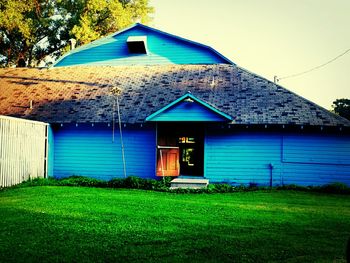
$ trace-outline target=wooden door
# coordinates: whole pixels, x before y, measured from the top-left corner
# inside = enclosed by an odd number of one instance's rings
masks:
[[[157,163],[157,176],[179,176],[179,149],[177,148],[165,149],[167,148],[159,148],[158,150]]]

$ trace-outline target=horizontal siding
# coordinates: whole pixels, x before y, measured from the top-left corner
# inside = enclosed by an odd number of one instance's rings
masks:
[[[314,135],[288,135],[272,133],[255,133],[219,132],[212,130],[208,130],[205,142],[205,176],[212,182],[225,182],[235,184],[243,184],[256,183],[262,185],[269,185],[271,176],[269,163],[273,164],[272,177],[274,185],[288,184],[309,185],[320,185],[335,182],[342,182],[350,185],[350,165],[346,164],[349,160],[350,148],[347,146],[350,142],[350,136]]]
[[[350,186],[350,166],[338,165],[307,164],[297,163],[299,164],[289,163],[284,163],[283,168],[283,184],[295,184],[307,186],[310,185],[321,185],[336,182],[342,182]]]
[[[161,113],[154,118],[152,118],[152,121],[209,121],[207,122],[214,121],[221,121],[225,120],[223,117],[209,109],[195,102],[179,102],[179,103]]]
[[[55,131],[54,137],[55,141],[54,172],[54,177],[65,177],[73,175],[79,175],[97,178],[107,180],[117,177],[123,177],[123,168],[121,150],[120,137],[118,131],[115,132],[115,141],[112,143],[112,128],[104,126],[89,126],[79,125],[79,127],[71,126],[60,128]],[[154,178],[155,174],[155,132],[153,128],[148,128],[132,129],[128,128],[123,130],[123,138],[125,153],[127,176],[137,176],[147,178]]]
[[[335,182],[343,182],[350,185],[350,139],[348,136],[314,135],[306,135],[302,136],[298,135],[288,135],[283,137],[283,150],[282,154],[284,182],[286,184],[313,185],[320,185]]]
[[[328,156],[328,160],[336,160],[335,156],[340,152],[346,156],[349,152],[346,145],[350,140],[350,136],[345,136],[291,135],[272,133],[261,133],[227,132],[207,129],[205,139],[205,176],[212,182],[224,182],[234,184],[246,184],[254,183],[260,185],[269,185],[271,177],[270,163],[273,165],[272,178],[274,185],[288,184],[309,185],[318,185],[335,182],[342,182],[350,185],[350,165],[338,163],[310,163],[308,158],[300,158],[301,156],[320,155],[320,145],[324,145],[322,156]],[[77,127],[73,126],[65,127],[54,130],[54,141],[55,145],[54,160],[54,176],[59,177],[74,175],[83,175],[107,180],[114,177],[123,177],[123,171],[121,157],[121,152],[118,133],[115,134],[115,142],[112,144],[112,129],[107,127],[94,127],[81,125]],[[124,137],[127,171],[128,175],[133,175],[150,178],[155,178],[155,132],[153,128],[144,128],[134,129],[126,128],[124,132]],[[284,159],[293,149],[293,156],[299,156],[299,162],[286,162]]]
[[[104,38],[84,47],[70,54],[57,63],[56,67],[61,66],[84,65],[148,65],[171,64],[207,64],[228,63],[214,52],[206,48],[184,41],[152,31],[142,28],[136,27],[111,38]],[[126,41],[129,36],[142,36],[147,34],[148,54],[129,54]]]
[[[274,184],[280,184],[280,172],[281,168],[280,157],[280,137],[276,135],[248,134],[242,133],[218,133],[215,131],[208,131],[205,143],[205,156],[206,160],[205,175],[212,182],[225,182],[233,184],[244,184],[255,183],[261,185],[269,185],[271,176],[270,164],[272,163],[274,167],[272,176]]]
[[[348,137],[340,136],[313,136],[309,135],[301,136],[290,135],[288,136],[284,136],[283,141],[283,161],[286,162],[310,163],[331,164],[346,164],[350,165],[350,141]],[[331,150],[331,155],[330,152],[330,148]]]

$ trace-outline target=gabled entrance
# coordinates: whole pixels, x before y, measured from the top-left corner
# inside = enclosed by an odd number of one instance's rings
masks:
[[[177,176],[181,175],[190,176],[204,176],[204,128],[206,124],[216,122],[227,122],[233,119],[228,115],[188,92],[188,93],[170,103],[147,117],[145,121],[157,122],[157,176]]]
[[[203,176],[204,158],[204,125],[198,123],[195,128],[191,124],[168,123],[166,124],[158,124],[157,153],[157,176],[177,176],[181,175],[192,176]]]

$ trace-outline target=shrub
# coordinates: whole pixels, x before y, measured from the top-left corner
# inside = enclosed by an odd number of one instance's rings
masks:
[[[345,194],[350,194],[350,187],[343,183],[337,182],[333,183],[320,186],[306,186],[308,187],[296,185],[295,184],[287,185],[280,186],[275,189],[279,190],[289,190],[302,191],[321,192],[326,193]]]
[[[319,191],[327,193],[347,194],[350,194],[350,189],[346,184],[338,182],[333,183],[324,185],[319,188]]]
[[[162,189],[166,186],[167,182],[162,180],[146,179],[141,178],[139,177],[131,176],[124,179],[124,187],[127,188],[141,189],[148,190],[153,190]],[[170,187],[170,183],[169,181],[169,185]]]
[[[207,188],[195,189],[169,189],[172,177],[165,177],[158,180],[152,179],[144,179],[136,176],[132,176],[125,178],[114,178],[109,181],[102,180],[80,176],[72,176],[70,177],[60,179],[52,178],[45,179],[41,178],[30,179],[20,184],[12,187],[41,186],[75,186],[109,188],[125,188],[151,190],[176,193],[226,193],[252,191],[271,191],[270,187],[263,187],[252,184],[248,186],[241,185],[239,186],[233,186],[229,184],[209,184]],[[282,190],[305,191],[342,194],[350,194],[350,188],[345,184],[339,182],[320,186],[299,186],[294,184],[275,187],[272,190]]]
[[[306,187],[293,184],[288,184],[290,185],[284,185],[276,187],[277,190],[291,190],[302,191],[306,191],[309,189]]]
[[[33,178],[35,179],[30,179],[26,181],[25,181],[19,185],[18,186],[44,186],[53,185],[57,185],[57,180],[53,178]],[[13,186],[16,187],[18,187],[17,186]]]
[[[132,188],[139,189],[144,183],[141,178],[133,176],[129,176],[131,177],[127,177],[124,181],[125,187],[128,188]]]
[[[257,189],[258,188],[258,184],[254,182],[250,182],[249,184],[249,188],[252,189]]]
[[[162,186],[166,187],[170,187],[171,185],[171,181],[175,178],[171,177],[162,177],[162,179],[158,182],[160,182]]]
[[[139,189],[150,190],[167,191],[170,186],[170,184],[171,178],[165,178],[160,180],[150,179],[145,179],[133,176],[131,176],[124,179],[125,178],[114,178],[107,182],[108,187],[115,188],[130,188]]]
[[[63,178],[58,180],[58,185],[65,186],[78,186],[97,187],[107,187],[107,182],[102,180],[80,176],[70,176],[72,177]]]
[[[206,190],[207,190],[208,193],[226,193],[233,192],[237,191],[235,187],[228,184],[209,184]]]
[[[121,188],[125,187],[125,179],[118,178],[115,178],[111,179],[111,180],[107,182],[108,187],[113,188]]]

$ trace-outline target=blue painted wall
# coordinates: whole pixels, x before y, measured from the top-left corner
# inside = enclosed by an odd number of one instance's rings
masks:
[[[205,155],[204,176],[212,182],[224,182],[239,185],[253,183],[260,185],[269,185],[271,176],[271,164],[273,165],[272,174],[273,185],[292,184],[305,185],[320,185],[335,182],[342,182],[350,185],[350,136],[336,135],[285,134],[268,132],[249,132],[207,128],[205,139]],[[53,130],[53,133],[49,134],[49,141],[54,137],[54,163],[50,162],[52,155],[49,150],[49,170],[53,168],[53,175],[58,178],[74,175],[81,175],[108,180],[115,177],[123,177],[123,172],[120,143],[118,130],[115,134],[115,142],[112,144],[112,129],[105,124],[76,126],[71,124]],[[127,174],[148,178],[155,178],[155,170],[156,160],[155,156],[156,142],[156,135],[155,128],[147,127],[128,128],[124,129],[124,139],[127,169]],[[53,147],[51,142],[49,149]]]
[[[117,177],[123,177],[123,171],[121,151],[120,140],[118,129],[116,129],[115,136],[115,143],[112,142],[112,128],[107,126],[107,124],[102,124],[93,126],[85,124],[77,127],[74,125],[65,125],[54,130],[55,151],[54,162],[54,176],[58,178],[74,175],[79,175],[97,178],[107,180]],[[155,153],[156,147],[155,132],[154,128],[124,128],[123,132],[127,173],[127,177],[131,175],[148,178],[155,178]]]
[[[308,136],[288,135],[283,137],[283,149],[282,153],[283,173],[283,182],[286,184],[300,184],[301,179],[303,185],[309,185],[316,181],[319,184],[325,184],[331,182],[343,182],[350,185],[350,137],[342,136],[322,136],[320,135]]]
[[[63,66],[84,65],[148,65],[171,64],[206,64],[229,63],[229,62],[213,51],[207,48],[154,31],[140,26],[138,26],[114,36],[103,38],[74,50],[58,62],[55,67]],[[129,36],[143,36],[147,35],[148,54],[130,54],[127,47],[126,41]]]
[[[282,161],[286,163],[297,163],[320,164],[339,164],[350,165],[350,141],[344,137],[338,136],[319,136],[321,135],[313,136],[288,135],[283,137],[283,152]],[[329,151],[332,151],[331,155]]]
[[[209,122],[214,121],[226,121],[226,119],[218,114],[209,109],[202,105],[196,102],[190,102],[182,101],[162,112],[158,115],[153,118],[152,117],[152,121],[185,121],[183,122],[192,121],[192,122],[199,121],[205,121]]]
[[[244,184],[255,183],[268,186],[270,178],[270,173],[269,164],[273,163],[275,166],[274,172],[276,176],[274,180],[279,180],[275,184],[279,181],[281,168],[280,155],[281,147],[279,134],[266,135],[257,133],[232,133],[212,130],[207,132],[205,143],[205,175],[212,182],[226,182],[236,184]]]
[[[292,184],[305,185],[320,185],[335,182],[343,182],[350,185],[350,136],[316,135],[309,135],[305,134],[295,135],[273,133],[253,132],[233,132],[208,130],[205,142],[205,175],[212,182],[225,182],[235,184],[244,184],[255,183],[259,185],[269,185],[271,175],[270,164],[273,164],[272,176],[273,180],[273,185]]]
[[[48,127],[48,176],[51,177],[53,176],[54,166],[54,137],[52,127],[50,124]]]

